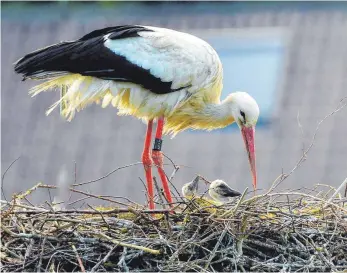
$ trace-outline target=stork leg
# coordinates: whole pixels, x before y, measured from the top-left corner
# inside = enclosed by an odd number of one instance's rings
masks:
[[[164,118],[162,117],[158,119],[156,133],[154,145],[152,152],[152,156],[154,164],[157,166],[159,176],[160,176],[162,183],[166,199],[170,203],[174,202],[172,200],[171,192],[170,192],[168,180],[163,168],[163,155],[161,151],[162,139],[162,135],[164,124]]]
[[[148,195],[149,201],[149,206],[150,210],[155,208],[154,203],[153,179],[152,174],[152,165],[153,161],[152,160],[150,148],[151,142],[151,137],[153,125],[153,120],[149,120],[148,122],[146,135],[142,157],[142,161],[144,166],[146,176],[147,188]]]

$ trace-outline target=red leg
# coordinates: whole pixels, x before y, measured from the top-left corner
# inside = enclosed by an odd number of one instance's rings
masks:
[[[153,125],[153,120],[149,120],[148,122],[146,135],[142,157],[142,161],[144,166],[146,177],[147,187],[149,202],[149,207],[151,210],[155,208],[154,201],[153,181],[152,172],[152,161],[150,148],[151,142],[151,137]]]
[[[165,173],[163,167],[163,156],[161,150],[162,139],[162,135],[164,123],[164,118],[162,117],[158,119],[155,142],[154,147],[152,152],[152,156],[154,164],[157,166],[158,172],[162,182],[165,195],[168,202],[171,203],[173,202],[166,174]]]

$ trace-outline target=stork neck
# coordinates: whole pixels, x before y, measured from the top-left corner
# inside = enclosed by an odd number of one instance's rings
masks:
[[[177,111],[171,116],[167,118],[166,123],[165,132],[172,132],[173,136],[177,134],[177,133],[186,129],[194,129],[211,130],[225,127],[234,122],[234,119],[231,113],[232,107],[232,102],[224,100],[223,102],[215,103],[208,103],[201,101],[190,100]]]
[[[228,102],[224,100],[220,103],[214,104],[206,104],[203,111],[203,118],[207,120],[207,121],[212,124],[210,126],[214,128],[223,128],[234,122],[234,118],[231,115],[230,106]]]

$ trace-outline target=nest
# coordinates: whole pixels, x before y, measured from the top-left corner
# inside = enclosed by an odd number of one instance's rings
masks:
[[[14,195],[11,201],[2,201],[1,216],[1,261],[2,271],[59,271],[63,272],[84,271],[104,272],[109,271],[240,271],[341,271],[347,268],[347,217],[346,198],[341,197],[336,189],[326,186],[318,192],[318,186],[310,190],[295,192],[275,192],[273,186],[266,194],[256,195],[245,191],[241,197],[222,205],[214,203],[204,196],[193,197],[188,200],[176,195],[177,202],[172,209],[168,208],[162,198],[157,200],[165,208],[150,211],[143,206],[132,203],[125,206],[95,207],[90,206],[82,209],[62,209],[52,202],[36,206],[25,201],[32,192],[44,188],[57,188],[54,186],[44,185],[40,183],[24,193]],[[70,190],[97,198],[105,198],[71,188]]]

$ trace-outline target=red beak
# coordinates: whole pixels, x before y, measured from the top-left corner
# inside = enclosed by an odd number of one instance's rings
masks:
[[[248,155],[249,162],[253,179],[253,186],[254,190],[256,190],[257,182],[256,163],[255,148],[255,143],[254,139],[255,133],[255,129],[253,126],[251,127],[242,126],[241,129],[242,134]]]

